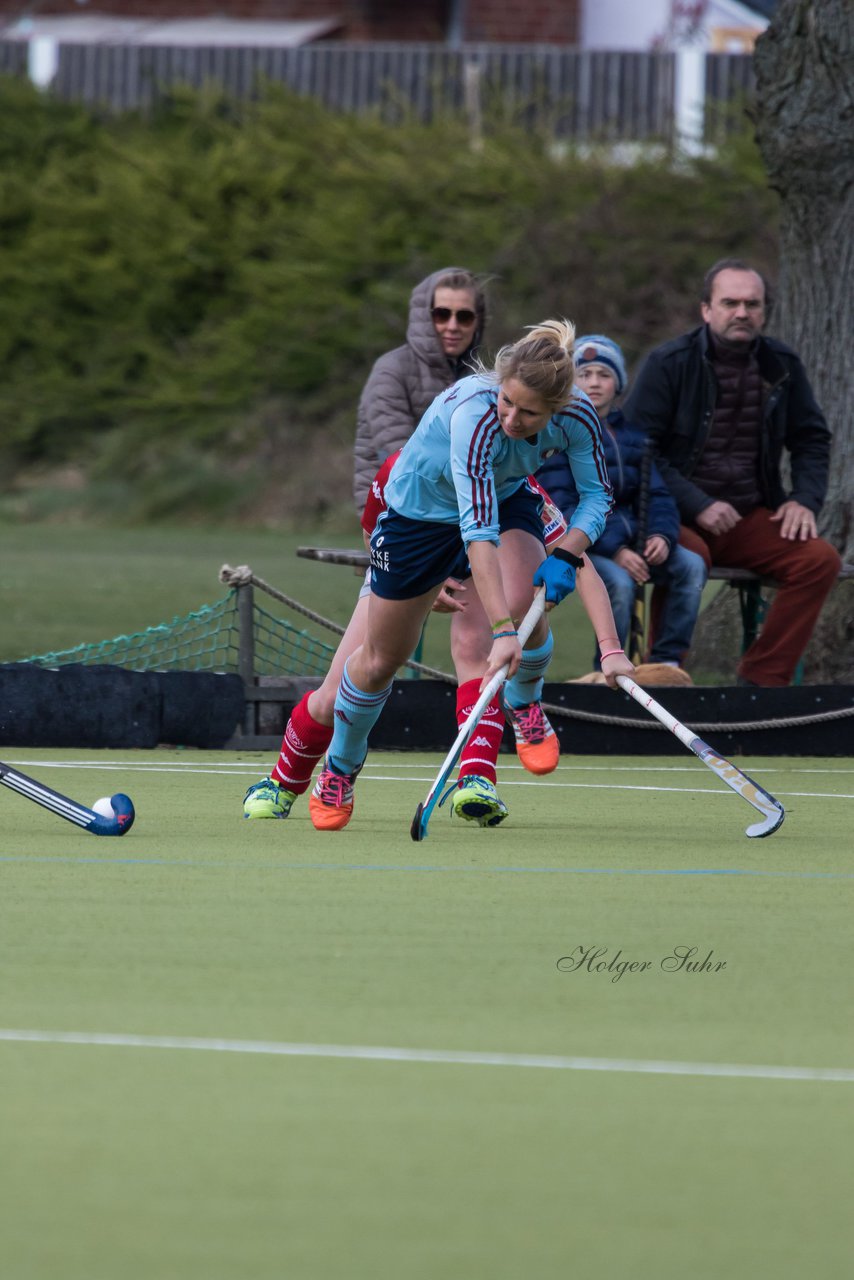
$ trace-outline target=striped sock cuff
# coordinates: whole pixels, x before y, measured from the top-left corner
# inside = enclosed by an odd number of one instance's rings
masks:
[[[518,671],[505,685],[504,694],[506,702],[513,708],[523,707],[540,700],[545,676],[552,657],[554,646],[554,636],[549,629],[546,640],[542,645],[535,649],[524,650]]]
[[[358,770],[367,754],[369,734],[377,720],[392,690],[393,681],[385,689],[375,692],[367,692],[359,688],[351,679],[348,668],[349,662],[345,666],[335,701],[333,737],[327,754],[334,767],[343,773],[352,774]]]

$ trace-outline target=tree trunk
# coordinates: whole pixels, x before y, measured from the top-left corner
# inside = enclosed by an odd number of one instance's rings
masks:
[[[781,198],[779,295],[772,328],[798,351],[834,434],[828,498],[820,517],[820,530],[850,562],[854,560],[854,367],[851,344],[854,337],[854,27],[854,7],[849,0],[782,0],[766,32],[758,39],[754,59],[757,82],[757,139],[772,187]],[[844,616],[852,609],[850,592],[838,586],[827,604],[809,652],[825,680],[830,672],[851,679],[851,633]],[[840,654],[837,667],[826,647],[846,638],[849,652]]]
[[[850,0],[782,0],[769,28],[758,40],[754,59],[757,81],[757,138],[771,185],[781,196],[781,259],[778,303],[773,328],[799,352],[835,436],[828,498],[821,519],[822,531],[849,560],[854,559],[854,360],[850,357],[854,327],[854,28],[854,10]]]

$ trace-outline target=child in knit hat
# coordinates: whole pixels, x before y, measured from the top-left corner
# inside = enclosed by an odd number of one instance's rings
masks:
[[[575,340],[576,385],[590,398],[599,416],[609,474],[614,493],[614,505],[601,538],[588,549],[589,556],[607,587],[621,645],[627,645],[637,585],[651,583],[667,586],[666,598],[648,661],[680,667],[691,643],[707,573],[703,558],[679,545],[679,517],[676,504],[653,461],[650,472],[645,528],[641,529],[642,506],[641,479],[647,440],[645,434],[627,422],[616,402],[627,386],[626,364],[619,345],[605,335],[591,334]],[[580,499],[564,454],[559,453],[547,461],[536,475],[568,519]]]
[[[584,382],[580,375],[581,370],[596,366],[610,374],[614,383],[612,401],[621,396],[627,385],[626,367],[622,351],[614,341],[603,335],[589,335],[576,340],[574,361],[577,372],[576,381],[583,386]]]

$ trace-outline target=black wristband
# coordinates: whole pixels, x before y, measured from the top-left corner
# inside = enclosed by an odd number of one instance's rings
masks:
[[[583,559],[562,548],[557,548],[552,554],[554,558],[558,558],[567,562],[574,566],[577,570],[583,566]]]

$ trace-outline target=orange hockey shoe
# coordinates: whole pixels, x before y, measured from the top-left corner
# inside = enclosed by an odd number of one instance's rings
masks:
[[[312,822],[316,829],[333,831],[343,829],[351,819],[354,805],[354,785],[359,769],[352,774],[343,774],[334,769],[327,758],[324,762],[316,783],[309,796],[309,811]]]
[[[507,703],[504,708],[506,717],[514,732],[518,757],[525,768],[536,776],[552,772],[559,762],[560,748],[557,736],[539,702],[533,702],[524,707],[514,708]]]

